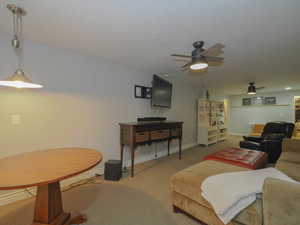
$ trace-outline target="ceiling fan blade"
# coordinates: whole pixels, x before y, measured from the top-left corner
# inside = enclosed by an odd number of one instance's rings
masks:
[[[218,62],[207,61],[206,63],[207,63],[209,67],[215,66],[213,67],[222,66],[224,62],[225,61]]]
[[[224,58],[220,57],[206,56],[205,59],[206,61],[211,62],[223,62]]]
[[[210,56],[215,57],[220,55],[224,53],[225,52],[218,49],[213,49],[215,50],[212,50],[208,53],[210,54],[203,53],[205,54],[201,53],[202,56]],[[206,52],[205,50],[204,52]]]
[[[187,58],[173,58],[172,61],[181,62],[186,62],[184,63],[190,62],[191,59]]]
[[[222,50],[224,47],[225,49],[225,45],[221,44],[222,43],[218,43],[209,48],[205,50],[201,53],[201,55],[206,56],[214,56],[224,53]]]
[[[261,87],[256,87],[256,90],[260,90],[266,88],[265,86]]]
[[[182,66],[182,68],[186,68],[191,65],[191,62],[190,62],[186,63],[186,64]]]
[[[177,57],[190,58],[191,58],[191,56],[178,54],[171,54],[171,56]]]

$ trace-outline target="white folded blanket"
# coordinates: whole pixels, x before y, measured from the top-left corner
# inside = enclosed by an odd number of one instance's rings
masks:
[[[289,181],[298,183],[286,175],[273,167],[264,169],[249,171],[226,173],[216,175],[208,177],[203,181],[201,186],[202,192],[202,196],[211,204],[217,215],[224,224],[228,224],[237,214],[248,206],[256,200],[256,195],[262,193],[263,185],[265,178],[275,178]]]

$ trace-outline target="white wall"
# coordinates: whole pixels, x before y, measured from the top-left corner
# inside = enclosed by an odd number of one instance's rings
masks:
[[[264,124],[271,121],[285,121],[294,122],[294,105],[293,107],[294,96],[300,96],[300,91],[286,91],[282,92],[278,92],[259,94],[255,95],[258,97],[260,96],[265,97],[267,96],[272,97],[276,97],[277,105],[285,105],[283,106],[242,106],[242,99],[250,96],[248,95],[242,95],[230,96],[230,116],[229,129],[230,133],[234,134],[243,135],[247,135],[251,130],[251,125],[255,123],[262,123]]]
[[[88,56],[82,56],[66,50],[53,48],[27,41],[25,47],[24,69],[35,82],[43,84],[45,88],[38,90],[20,90],[0,87],[0,157],[6,156],[28,151],[53,148],[78,146],[97,149],[103,153],[104,160],[119,158],[119,122],[135,121],[137,117],[156,115],[166,116],[172,120],[184,121],[183,143],[185,147],[193,146],[196,141],[196,100],[199,94],[198,90],[186,84],[173,80],[173,96],[172,109],[161,111],[151,109],[149,100],[134,99],[134,84],[151,86],[152,74],[148,74]],[[16,60],[10,45],[10,38],[0,34],[0,80],[13,73],[16,68]],[[139,147],[136,156],[136,162],[154,159],[154,151],[148,149],[156,147],[160,151],[160,156],[166,153],[166,144],[162,143],[148,147]],[[11,116],[15,114],[21,115],[21,125],[11,125]],[[129,164],[129,156],[125,153],[125,162]],[[102,162],[97,172],[102,172],[103,163]],[[173,142],[172,147],[178,146]]]

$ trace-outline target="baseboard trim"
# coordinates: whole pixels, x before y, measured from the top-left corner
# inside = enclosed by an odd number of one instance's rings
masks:
[[[137,158],[135,161],[135,165],[149,161],[156,159],[157,159],[167,156],[167,151],[164,151],[160,153],[157,157],[158,158],[153,157],[149,158]],[[182,145],[182,151],[184,151],[190,148],[197,146],[197,145],[196,141],[195,143],[191,143]],[[173,154],[179,151],[178,147],[174,147],[170,148],[170,154]],[[128,162],[123,163],[128,167],[130,166],[129,162]]]
[[[229,135],[238,136],[247,136],[248,134],[239,133],[231,132],[230,131]]]

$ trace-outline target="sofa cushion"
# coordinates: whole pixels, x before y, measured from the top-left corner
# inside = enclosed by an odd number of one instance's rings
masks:
[[[193,200],[173,191],[171,194],[172,199],[172,203],[177,207],[181,209],[190,215],[196,218],[206,224],[213,225],[224,225],[224,223],[218,218],[213,210],[196,202]],[[257,201],[244,210],[232,221],[227,224],[229,225],[262,225],[262,203],[259,198]]]
[[[297,181],[300,182],[300,164],[294,163],[295,162],[284,161],[280,159],[276,164],[276,168],[284,173],[288,176]]]
[[[262,205],[262,201],[261,199],[257,199],[255,202],[239,213],[233,220],[242,224],[249,225],[262,225],[263,217]]]
[[[197,164],[180,171],[171,177],[170,183],[172,191],[178,193],[182,196],[184,196],[211,210],[213,210],[211,205],[201,196],[201,185],[204,179],[210,176],[215,175],[226,172],[248,171],[249,169],[244,168],[222,163],[222,162],[208,160]],[[262,225],[262,211],[261,200],[259,199],[254,203],[240,213],[234,220],[242,224],[251,225]],[[180,207],[180,205],[177,206]]]
[[[299,225],[300,217],[300,209],[299,205],[300,191],[300,184],[290,182],[272,178],[268,178],[265,182],[263,188],[263,204],[264,224],[273,225]]]
[[[282,153],[279,160],[281,161],[285,161],[289,162],[296,163],[300,164],[300,153],[292,152],[282,152]]]
[[[197,202],[209,208],[212,208],[210,204],[201,196],[201,185],[204,179],[210,176],[226,172],[246,171],[250,169],[248,169],[227,164],[220,162],[208,160],[197,164],[180,171],[174,175],[172,177],[170,181],[172,190],[192,199]]]

